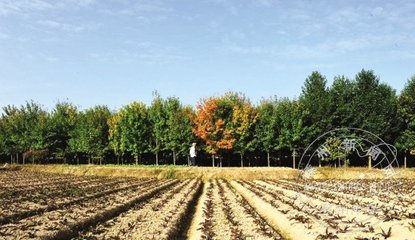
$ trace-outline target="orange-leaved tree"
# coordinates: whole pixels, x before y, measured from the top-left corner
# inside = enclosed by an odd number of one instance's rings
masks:
[[[249,100],[243,96],[237,95],[236,96],[237,101],[234,103],[232,117],[232,123],[233,135],[235,139],[234,148],[235,152],[240,154],[241,166],[243,168],[243,159],[246,152],[254,150],[255,146],[255,140],[254,136],[255,124],[257,120],[258,116],[257,110],[252,105]]]
[[[194,134],[205,142],[206,146],[206,151],[212,155],[212,165],[215,166],[215,154],[217,154],[219,150],[227,150],[232,149],[235,139],[229,126],[226,122],[226,115],[233,114],[230,112],[225,114],[220,108],[220,104],[221,98],[209,97],[211,98],[204,99],[197,104],[197,110],[193,120],[194,122],[194,126],[193,130]]]

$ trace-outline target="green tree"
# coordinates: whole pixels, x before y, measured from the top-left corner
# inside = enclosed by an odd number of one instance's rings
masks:
[[[112,115],[108,120],[109,132],[109,147],[114,153],[117,157],[117,164],[121,163],[120,162],[120,157],[122,162],[123,162],[123,157],[127,150],[126,149],[126,145],[124,137],[124,135],[122,135],[121,122],[123,113],[124,112],[120,111],[113,114]]]
[[[305,136],[304,142],[309,142],[316,137],[326,131],[330,129],[329,122],[329,114],[330,116],[329,108],[330,104],[328,94],[328,89],[326,85],[327,81],[325,77],[315,70],[305,81],[300,98],[300,104],[304,107],[305,111],[304,114],[303,125],[308,127],[310,131],[310,135]]]
[[[46,143],[47,147],[50,151],[55,159],[62,159],[65,164],[69,150],[69,141],[71,137],[70,134],[74,130],[78,114],[78,110],[73,104],[66,102],[59,102],[52,111],[51,115],[47,124],[47,130]]]
[[[398,99],[398,116],[401,123],[400,135],[396,142],[397,147],[405,151],[405,166],[406,164],[406,154],[411,150],[415,150],[415,76],[408,80]]]
[[[155,154],[156,162],[155,160],[157,166],[159,163],[159,152],[165,149],[166,145],[168,132],[167,119],[167,115],[165,107],[165,100],[161,98],[158,93],[154,93],[154,98],[151,105],[149,109],[149,118],[151,125],[151,138],[150,151]]]
[[[108,121],[111,115],[109,109],[105,106],[97,106],[86,110],[78,115],[75,128],[70,133],[71,137],[69,141],[69,145],[72,151],[76,153],[86,153],[88,156],[88,163],[91,163],[91,160],[98,159],[100,164],[102,163],[102,159],[108,149],[108,131],[109,133]]]
[[[149,140],[151,132],[150,126],[151,126],[148,116],[148,110],[144,104],[138,102],[134,102],[126,106],[121,109],[121,120],[120,124],[121,128],[121,145],[125,144],[127,150],[134,156],[136,165],[141,161],[142,154],[146,152],[149,148]]]
[[[33,150],[41,149],[45,147],[45,123],[48,117],[47,112],[44,111],[40,105],[31,101],[21,106],[19,109],[13,106],[8,106],[3,108],[2,123],[2,129],[1,131],[3,135],[1,145],[4,145],[4,152],[11,155],[16,155],[16,161],[18,162],[19,157],[21,154],[23,165],[26,161],[26,152]]]
[[[276,108],[276,112],[277,120],[280,124],[279,137],[279,143],[276,147],[276,150],[288,149],[292,152],[293,160],[293,166],[295,169],[295,158],[298,154],[298,150],[304,147],[305,142],[304,141],[305,136],[310,136],[311,127],[304,126],[304,115],[305,110],[300,101],[296,100],[290,100],[287,98],[282,98],[278,103]]]
[[[356,95],[354,99],[353,115],[354,123],[354,127],[362,128],[382,137],[386,142],[393,142],[396,138],[398,129],[397,114],[397,99],[395,91],[391,87],[386,84],[381,83],[378,77],[374,75],[373,71],[363,70],[356,75],[356,86],[355,91]]]
[[[1,124],[2,144],[2,152],[11,156],[11,163],[19,163],[19,153],[21,152],[20,145],[20,135],[21,118],[22,120],[21,114],[18,108],[14,106],[9,105],[5,107],[4,106],[3,111]]]
[[[330,118],[331,126],[335,128],[350,127],[354,127],[354,118],[353,114],[355,113],[354,107],[355,107],[354,99],[356,96],[355,90],[356,88],[356,83],[350,80],[343,76],[335,77],[332,85],[329,90],[330,106]]]
[[[270,152],[273,151],[278,144],[279,131],[277,118],[276,113],[276,109],[278,102],[277,98],[274,100],[263,100],[257,108],[258,112],[258,119],[256,123],[255,132],[256,143],[258,148],[262,151],[265,151],[267,154],[267,160],[268,168],[270,165]]]
[[[191,144],[194,140],[192,129],[192,122],[191,117],[193,114],[191,107],[183,107],[180,102],[178,98],[171,97],[166,100],[165,105],[165,111],[167,116],[166,120],[167,126],[167,137],[166,148],[172,151],[173,159],[173,164],[176,164],[177,155],[181,155],[185,156]]]
[[[48,118],[48,115],[46,111],[44,111],[40,105],[33,102],[28,102],[20,108],[21,114],[23,118],[23,123],[21,131],[21,136],[22,148],[24,152],[42,149],[46,147],[46,126]],[[23,154],[23,163],[25,163],[25,154]],[[32,158],[32,164],[34,159]]]
[[[339,168],[340,166],[340,160],[342,160],[345,158],[346,154],[345,150],[344,145],[341,139],[335,136],[330,136],[332,137],[328,137],[324,143],[325,148],[330,152],[329,156],[327,158],[323,159],[323,161],[330,162],[335,162],[336,160],[339,161]],[[319,157],[319,165],[321,168],[321,160]],[[347,160],[344,160],[344,164],[346,167],[347,163]]]
[[[247,151],[253,151],[255,146],[254,130],[258,115],[256,109],[252,105],[248,99],[244,96],[240,94],[236,94],[233,99],[232,119],[231,122],[232,129],[232,133],[235,139],[233,146],[234,152],[239,154],[241,162],[241,167],[243,167],[244,157]]]

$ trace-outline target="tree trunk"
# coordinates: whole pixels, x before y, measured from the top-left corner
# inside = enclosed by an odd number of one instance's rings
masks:
[[[270,166],[270,153],[271,152],[267,151],[267,164],[269,168]]]
[[[347,152],[345,152],[344,166],[346,169],[347,165]]]
[[[25,164],[25,156],[26,155],[22,154],[22,163]]]
[[[318,161],[319,167],[321,167],[321,161],[320,157]]]
[[[10,159],[12,165],[13,163],[13,155],[10,155]]]
[[[176,165],[176,153],[173,149],[172,153],[173,151],[173,165]]]
[[[188,164],[189,167],[190,165],[190,156],[187,156]]]
[[[215,167],[215,157],[216,156],[212,155],[212,167]]]
[[[19,155],[20,154],[16,153],[16,164],[19,164]]]
[[[138,165],[138,155],[135,155],[135,165]]]
[[[100,156],[99,161],[99,165],[102,165],[102,156]]]
[[[371,169],[372,167],[372,159],[371,155],[369,155],[368,162],[368,168]]]
[[[220,158],[220,167],[222,167],[222,160],[224,159]]]
[[[240,154],[241,167],[243,167],[243,154]]]
[[[407,167],[407,154],[405,150],[404,163],[404,169],[408,168]]]
[[[32,159],[32,164],[34,164],[34,154],[32,154],[32,158],[31,161]]]
[[[292,155],[293,159],[293,167],[295,170],[296,166],[296,162],[295,157],[296,159],[296,152],[294,148]]]
[[[155,156],[156,154],[156,164],[158,167],[159,163],[159,158],[158,153],[159,153],[157,150]]]
[[[120,157],[117,153],[117,165],[121,164],[120,163]]]

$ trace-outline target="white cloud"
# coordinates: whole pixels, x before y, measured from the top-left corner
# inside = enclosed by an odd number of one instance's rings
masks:
[[[101,13],[114,16],[127,16],[132,15],[134,14],[134,10],[130,9],[123,9],[119,10],[111,9],[104,9],[99,11],[101,12]]]
[[[378,56],[384,59],[390,56],[399,59],[399,55],[400,53],[402,58],[413,58],[414,52],[409,52],[405,49],[412,49],[415,41],[415,36],[409,36],[405,34],[375,35],[368,34],[357,37],[339,38],[326,39],[326,40],[314,43],[294,43],[286,45],[259,45],[243,46],[235,44],[228,44],[217,47],[218,51],[244,55],[258,55],[262,58],[273,58],[296,59],[306,60],[315,59],[321,59],[330,58],[338,56],[342,56],[365,55],[366,57],[373,56]],[[398,47],[402,45],[402,49]]]
[[[269,7],[273,5],[276,1],[277,0],[253,0],[253,4],[254,6],[265,7]]]
[[[97,24],[84,24],[76,25],[59,22],[51,20],[41,20],[36,22],[38,23],[38,24],[45,27],[62,31],[69,32],[73,32],[77,33],[90,30],[94,30],[98,28],[99,25]]]
[[[12,0],[1,0],[0,3],[0,15],[7,15],[11,14],[28,12],[33,11],[40,11],[54,8],[54,5],[51,4],[45,1],[39,0],[24,0],[20,1]]]
[[[95,60],[100,61],[131,62],[138,62],[146,64],[166,64],[185,61],[190,60],[190,58],[186,56],[178,54],[160,52],[158,53],[140,52],[125,50],[114,50],[114,51],[102,53],[89,53],[87,56]]]
[[[88,57],[98,61],[137,62],[148,64],[164,64],[187,61],[191,58],[183,54],[181,50],[176,48],[157,44],[152,42],[143,42],[127,40],[123,42],[124,46],[121,45],[122,48],[118,49],[113,49],[109,51],[103,52],[96,52],[88,54]]]
[[[146,3],[137,3],[133,8],[135,11],[140,12],[172,12],[173,10],[173,9],[165,7],[164,7],[161,5]]]
[[[157,2],[149,2],[147,3],[141,2],[135,4],[131,6],[126,6],[119,8],[107,8],[100,10],[100,12],[106,14],[116,16],[126,16],[137,15],[141,13],[151,13],[153,14],[158,13],[162,13],[166,14],[169,13],[174,12],[174,9],[166,7],[161,4],[155,3]]]
[[[43,11],[61,9],[76,8],[85,7],[95,3],[95,0],[69,0],[57,1],[35,0],[0,0],[0,16],[6,16],[12,14],[31,14],[34,12],[39,12]]]
[[[73,0],[74,4],[82,7],[91,5],[95,3],[97,1],[93,0]]]

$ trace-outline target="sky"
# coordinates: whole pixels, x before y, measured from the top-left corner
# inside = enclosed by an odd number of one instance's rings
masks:
[[[243,92],[254,103],[273,96],[294,98],[299,96],[305,79],[314,70],[326,75],[329,85],[335,76],[342,75],[352,78],[362,69],[372,69],[381,80],[400,92],[409,78],[415,74],[415,1],[309,0],[305,1],[265,0],[61,0],[0,0],[0,107],[10,104],[19,105],[28,100],[33,100],[50,109],[59,101],[70,101],[82,109],[104,103],[114,110],[135,100],[150,104],[155,90],[163,97],[178,96],[184,104],[194,105],[202,98],[220,95],[228,91]]]

